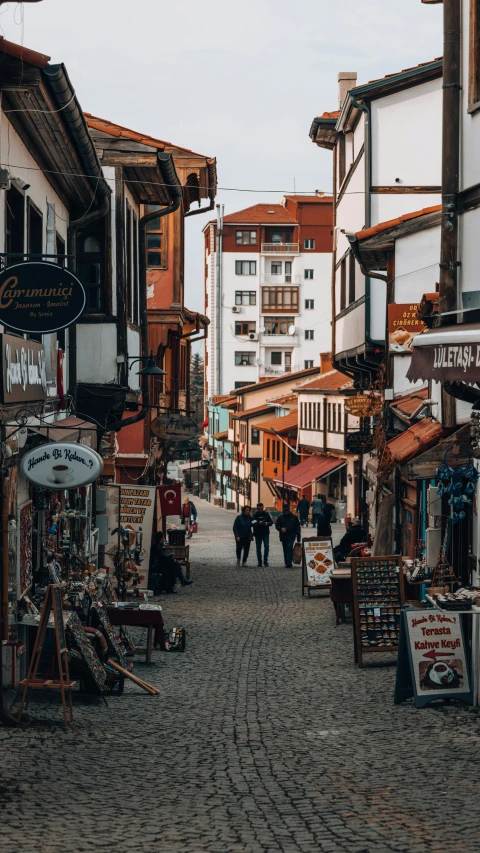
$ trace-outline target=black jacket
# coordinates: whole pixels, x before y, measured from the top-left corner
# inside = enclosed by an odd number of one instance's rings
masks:
[[[282,513],[277,519],[275,525],[280,534],[280,541],[296,538],[298,543],[301,541],[301,530],[298,516],[297,516],[292,513],[286,515]],[[281,533],[281,528],[286,528],[286,533]]]
[[[253,521],[251,516],[247,516],[242,513],[236,517],[233,526],[233,530],[235,537],[238,537],[242,539],[250,539],[252,532],[252,525]]]
[[[297,505],[297,509],[300,514],[308,514],[308,513],[310,506],[309,500],[305,498],[303,498],[299,500]]]
[[[182,507],[182,518],[194,516],[193,517],[195,520],[197,517],[197,513],[196,508],[193,502],[189,500],[188,504],[187,505],[183,504]],[[188,516],[185,516],[185,506],[189,506],[189,511]]]
[[[255,537],[269,535],[269,528],[273,525],[273,521],[270,515],[267,511],[256,511],[253,515],[253,532]]]
[[[348,529],[348,530],[334,550],[336,559],[342,561],[346,559],[350,553],[354,544],[365,542],[365,534],[362,527],[359,525],[354,525]]]

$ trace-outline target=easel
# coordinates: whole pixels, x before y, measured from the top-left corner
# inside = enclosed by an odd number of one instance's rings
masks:
[[[76,683],[70,680],[63,614],[61,587],[57,584],[50,584],[47,588],[47,592],[42,610],[31,661],[27,677],[20,683],[24,690],[18,719],[19,723],[24,710],[28,708],[32,689],[59,689],[61,693],[64,721],[67,725],[67,718],[66,691],[68,694],[70,721],[73,721],[73,712],[71,692]],[[53,608],[56,654],[59,674],[58,678],[49,678],[36,677],[45,641],[50,615]]]

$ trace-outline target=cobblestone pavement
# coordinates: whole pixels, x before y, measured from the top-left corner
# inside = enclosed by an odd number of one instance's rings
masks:
[[[198,501],[200,530],[192,542],[194,586],[162,599],[166,624],[187,626],[187,650],[184,655],[155,652],[154,666],[136,665],[136,673],[160,687],[161,697],[151,697],[131,685],[122,697],[111,698],[107,709],[100,701],[75,699],[75,721],[69,728],[40,722],[17,730],[0,730],[1,853],[77,853],[81,851],[158,853],[357,853],[478,851],[478,807],[480,744],[478,714],[455,706],[417,710],[409,703],[393,706],[394,666],[370,666],[360,671],[354,666],[351,625],[336,626],[330,600],[301,597],[299,570],[283,568],[276,534],[273,538],[272,568],[257,570],[253,554],[248,569],[236,569],[233,555],[232,514]],[[33,698],[31,709],[39,717],[60,720],[59,697]]]

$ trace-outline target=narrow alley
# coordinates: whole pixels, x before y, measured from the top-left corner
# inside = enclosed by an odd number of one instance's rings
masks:
[[[258,569],[252,552],[246,569],[235,568],[232,526],[234,514],[199,501],[199,533],[193,538],[192,587],[161,599],[167,627],[184,625],[188,633],[186,654],[155,653],[153,666],[136,665],[136,673],[160,688],[160,697],[150,697],[130,684],[122,697],[110,697],[108,710],[99,699],[75,699],[75,725],[61,727],[57,696],[42,704],[36,696],[31,705],[37,722],[21,729],[0,729],[2,759],[2,853],[21,853],[141,850],[145,853],[343,853],[384,853],[388,851],[468,853],[478,849],[477,793],[480,740],[477,714],[454,705],[416,710],[410,702],[396,708],[393,704],[395,665],[368,665],[361,671],[354,665],[351,623],[335,627],[334,610],[328,598],[301,598],[300,569],[284,569],[276,533],[272,535],[271,568]],[[22,782],[17,786],[19,765],[22,769]]]

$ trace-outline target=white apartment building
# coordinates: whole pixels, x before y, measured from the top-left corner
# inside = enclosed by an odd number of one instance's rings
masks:
[[[331,298],[330,294],[332,237],[332,198],[318,194],[311,196],[285,196],[280,204],[260,204],[225,216],[217,205],[218,219],[205,226],[205,313],[210,320],[209,335],[205,344],[205,389],[207,398],[284,374],[310,368],[319,364],[319,352],[329,350],[331,340]]]

